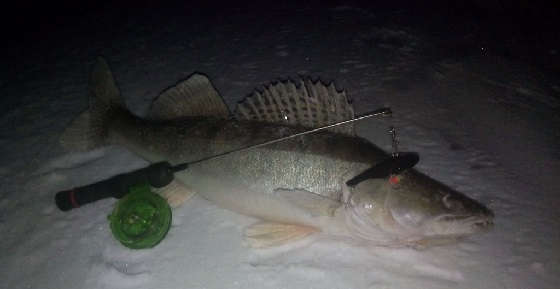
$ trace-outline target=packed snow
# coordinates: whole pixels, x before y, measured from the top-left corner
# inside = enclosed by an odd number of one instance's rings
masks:
[[[13,52],[10,68],[2,72],[0,132],[1,162],[0,216],[1,288],[323,288],[481,288],[496,289],[557,288],[560,283],[560,204],[558,178],[560,170],[559,131],[560,82],[537,68],[473,46],[446,47],[443,40],[418,28],[392,23],[373,10],[350,6],[303,7],[260,10],[234,9],[215,14],[179,9],[137,12],[116,9],[93,12],[69,27],[58,31],[42,43]],[[275,80],[308,76],[334,82],[349,93],[358,114],[388,106],[395,112],[391,118],[371,119],[356,123],[358,133],[390,152],[389,126],[397,127],[401,151],[417,151],[421,157],[417,169],[488,205],[496,215],[494,229],[455,244],[425,249],[376,247],[319,233],[288,245],[267,249],[252,249],[243,242],[243,230],[258,220],[220,208],[198,196],[173,211],[173,224],[166,238],[153,249],[129,250],[113,238],[107,218],[117,200],[109,198],[63,213],[54,204],[55,193],[147,166],[147,162],[120,147],[106,147],[83,153],[65,153],[56,140],[71,120],[87,107],[87,77],[94,61],[99,54],[106,58],[130,110],[139,115],[144,115],[153,97],[196,71],[208,75],[231,109],[254,89]]]

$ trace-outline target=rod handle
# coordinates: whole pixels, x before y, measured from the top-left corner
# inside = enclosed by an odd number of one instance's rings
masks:
[[[167,162],[160,162],[138,170],[128,173],[121,174],[96,183],[59,192],[55,196],[55,202],[58,208],[62,211],[67,211],[95,201],[111,197],[120,199],[127,194],[130,187],[138,183],[147,182],[153,187],[159,188],[169,184],[173,179],[173,167]]]

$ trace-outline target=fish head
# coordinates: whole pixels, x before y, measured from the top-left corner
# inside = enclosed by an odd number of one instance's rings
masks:
[[[493,224],[493,213],[481,203],[425,175],[414,170],[407,170],[397,175],[392,175],[387,178],[374,178],[365,180],[351,188],[351,192],[348,204],[352,221],[352,225],[362,236],[374,234],[375,230],[366,227],[376,226],[383,231],[392,233],[404,238],[413,239],[448,237],[457,238],[488,230]]]

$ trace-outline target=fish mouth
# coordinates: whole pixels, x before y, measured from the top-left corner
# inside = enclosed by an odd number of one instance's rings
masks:
[[[488,230],[494,226],[494,224],[493,219],[486,218],[486,219],[479,220],[472,223],[471,226],[481,231],[485,231]]]
[[[463,227],[469,228],[473,231],[487,231],[492,228],[494,224],[493,219],[493,214],[488,215],[482,215],[484,216],[476,215],[445,215],[435,218],[435,221],[439,222],[448,223],[459,225]]]

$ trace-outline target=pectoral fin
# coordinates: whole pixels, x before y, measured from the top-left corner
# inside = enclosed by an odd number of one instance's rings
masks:
[[[153,191],[161,196],[166,199],[171,207],[175,208],[180,206],[187,201],[196,194],[193,190],[188,187],[177,180],[173,180],[171,183],[164,187],[160,188],[153,188]]]
[[[307,226],[300,225],[266,222],[261,222],[253,225],[246,229],[245,234],[245,239],[250,246],[254,248],[263,248],[283,245],[287,243],[301,239],[319,230],[315,228]]]

